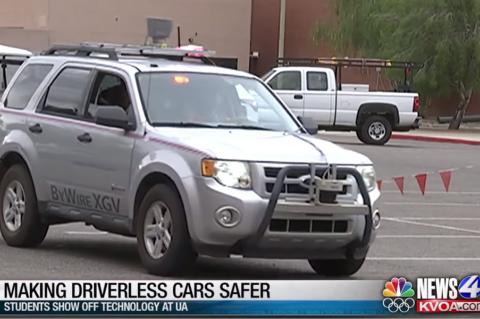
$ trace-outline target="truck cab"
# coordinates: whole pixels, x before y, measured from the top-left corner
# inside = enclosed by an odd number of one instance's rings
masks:
[[[335,76],[333,70],[328,68],[304,67],[289,67],[285,69],[275,68],[268,76],[263,78],[268,84],[289,107],[293,113],[299,116],[311,117],[316,120],[319,126],[328,126],[333,124],[335,109],[335,95],[336,87]],[[307,107],[314,104],[316,108]]]

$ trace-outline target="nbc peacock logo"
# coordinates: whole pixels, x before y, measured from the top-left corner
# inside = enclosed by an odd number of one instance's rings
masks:
[[[400,312],[401,313],[406,313],[415,306],[415,300],[411,297],[414,297],[415,293],[411,282],[402,277],[398,278],[394,277],[390,281],[385,282],[385,287],[383,291],[383,305],[389,312],[394,313]]]

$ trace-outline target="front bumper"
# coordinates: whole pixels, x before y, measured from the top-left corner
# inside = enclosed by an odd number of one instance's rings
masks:
[[[290,165],[282,168],[278,174],[269,199],[262,198],[253,191],[240,190],[223,187],[211,179],[198,177],[193,180],[196,189],[195,196],[189,196],[191,211],[188,217],[189,228],[194,245],[199,253],[216,256],[242,255],[248,257],[281,258],[322,258],[331,259],[351,257],[364,258],[369,246],[375,235],[372,225],[372,214],[373,210],[369,194],[359,172],[355,168],[338,167],[336,171],[355,177],[363,204],[327,204],[315,205],[304,202],[292,202],[280,197],[283,184],[289,171],[307,167],[303,165]],[[233,206],[241,212],[241,221],[236,227],[230,228],[223,227],[215,221],[214,212],[224,206]],[[306,223],[297,221],[309,220],[309,231],[299,232],[279,232],[271,227],[272,219],[283,219],[295,224]],[[332,231],[316,232],[312,231],[315,225],[328,225],[332,223]],[[342,223],[341,232],[335,231],[336,225]]]

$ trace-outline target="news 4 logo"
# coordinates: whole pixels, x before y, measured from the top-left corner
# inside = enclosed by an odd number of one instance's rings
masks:
[[[477,275],[471,275],[464,278],[459,282],[456,278],[417,278],[417,299],[447,299],[454,300],[459,298],[459,296],[465,299],[477,299],[480,295],[480,277]]]
[[[415,293],[413,289],[412,283],[402,277],[398,278],[394,277],[390,281],[385,282],[385,287],[383,291],[383,296],[384,298],[382,304],[389,312],[394,313],[400,312],[401,313],[406,313],[412,309],[415,305],[415,300],[411,297],[414,297]]]
[[[480,297],[480,277],[477,275],[472,275],[466,277],[462,279],[458,286],[458,291],[461,296],[466,299],[475,299],[479,297]]]
[[[471,275],[459,280],[456,278],[417,278],[417,293],[416,310],[420,313],[436,313],[459,312],[480,312],[480,300],[477,299],[480,297],[480,279],[478,275]]]

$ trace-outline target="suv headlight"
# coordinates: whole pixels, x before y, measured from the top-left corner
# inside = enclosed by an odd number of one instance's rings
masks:
[[[201,166],[202,170],[202,175],[208,177],[212,177],[216,180],[221,184],[225,186],[242,189],[251,189],[251,178],[250,171],[248,163],[236,161],[213,160],[209,159],[204,159]]]
[[[374,166],[360,166],[356,168],[360,173],[362,176],[368,191],[370,191],[374,189],[376,184],[376,178],[375,171],[373,167]]]

